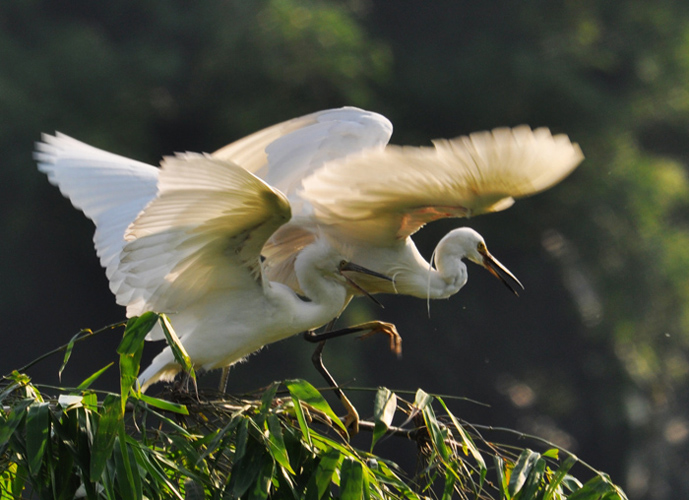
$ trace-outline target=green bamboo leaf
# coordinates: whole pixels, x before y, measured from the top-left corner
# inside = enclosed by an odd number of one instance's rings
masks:
[[[113,449],[115,441],[119,428],[123,426],[123,412],[121,411],[120,398],[112,394],[108,394],[104,400],[101,414],[98,423],[91,451],[90,469],[89,474],[91,481],[98,481],[101,477],[105,468],[107,460],[112,456]]]
[[[562,484],[564,488],[565,488],[570,492],[574,492],[583,487],[583,485],[578,479],[573,476],[567,474],[563,480],[562,479]]]
[[[163,410],[172,412],[184,415],[188,415],[189,413],[186,405],[175,403],[147,395],[143,393],[139,393],[136,397],[149,405]]]
[[[256,485],[256,481],[261,481],[261,475],[267,466],[266,463],[273,464],[273,460],[262,443],[252,437],[250,432],[248,432],[244,451],[239,457],[235,456],[233,463],[232,470],[228,487],[228,493],[232,496],[229,498],[244,498],[249,488]]]
[[[271,453],[276,462],[294,475],[295,471],[291,467],[287,450],[285,446],[281,425],[278,417],[274,414],[270,414],[267,419],[266,426],[268,433],[268,441]]]
[[[557,448],[551,448],[541,454],[544,457],[551,458],[557,460],[559,459],[559,454],[560,450]]]
[[[146,312],[140,316],[130,318],[127,323],[123,337],[121,342],[117,349],[117,354],[136,354],[139,350],[142,343],[146,336],[155,325],[158,320],[158,314],[151,312]]]
[[[87,332],[92,333],[90,330],[82,330],[76,334],[72,337],[67,345],[63,359],[63,361],[58,371],[58,380],[61,381],[61,375],[69,360],[71,356],[75,342],[83,333]]]
[[[536,462],[541,458],[540,454],[526,448],[520,455],[511,473],[508,486],[509,499],[513,497],[518,493],[525,483],[530,473]]]
[[[273,382],[263,393],[261,397],[261,403],[259,409],[259,413],[264,419],[269,413],[276,395],[279,383]],[[262,421],[259,423],[263,423]]]
[[[170,347],[176,361],[181,365],[184,372],[190,374],[188,375],[193,379],[197,378],[191,361],[189,356],[175,332],[166,314],[160,314],[159,317],[160,323],[169,347]]]
[[[387,431],[393,419],[397,406],[397,398],[395,394],[387,388],[382,387],[378,389],[374,402],[374,427],[371,448],[371,452],[376,443]]]
[[[500,490],[501,498],[510,498],[508,491],[508,477],[505,473],[505,464],[503,459],[497,455],[493,455],[494,460],[496,472],[498,477],[498,485]]]
[[[543,500],[551,500],[554,496],[555,492],[565,478],[569,470],[576,464],[577,460],[573,455],[569,455],[564,461],[553,475],[547,488]]]
[[[450,418],[457,431],[461,437],[462,446],[464,453],[470,452],[479,466],[483,477],[485,477],[485,471],[487,471],[487,466],[482,455],[476,446],[472,438],[456,418],[449,410],[442,398],[437,398]]]
[[[264,456],[258,475],[253,488],[249,493],[248,499],[264,500],[267,499],[270,491],[271,481],[273,477],[275,466],[273,461]]]
[[[28,398],[14,403],[10,410],[9,415],[0,424],[0,450],[2,450],[7,444],[9,440],[16,430],[19,425],[25,418],[27,414],[26,409],[36,400]]]
[[[448,436],[448,432],[446,428],[442,428],[437,420],[431,404],[427,403],[423,405],[422,413],[433,444],[436,451],[442,459],[444,463],[448,463],[450,459],[450,451],[445,441]]]
[[[113,361],[107,365],[96,372],[83,381],[76,389],[76,391],[81,392],[89,388],[92,384],[94,382],[109,368],[115,363]]]
[[[301,379],[292,379],[284,382],[293,399],[295,398],[325,414],[346,433],[346,428],[327,402],[316,388],[306,381]]]
[[[134,447],[132,450],[136,458],[136,463],[143,467],[150,476],[157,482],[158,488],[161,491],[169,491],[173,496],[179,500],[184,500],[184,497],[176,485],[172,483],[162,467],[153,459],[148,455],[149,449],[138,447]]]
[[[155,325],[158,320],[158,315],[151,312],[147,312],[138,317],[130,318],[125,329],[122,340],[117,350],[120,356],[119,362],[120,370],[121,402],[123,413],[126,406],[126,402],[131,388],[135,386],[140,366],[140,362],[144,341],[146,336]]]
[[[540,489],[544,476],[546,465],[546,461],[540,456],[535,462],[530,472],[524,485],[515,498],[518,500],[535,500],[537,497],[536,493]]]
[[[349,457],[345,457],[342,463],[340,473],[340,500],[363,500],[363,469],[360,462]]]
[[[26,420],[26,449],[28,464],[28,468],[31,474],[37,475],[42,463],[43,458],[50,433],[49,403],[33,403],[28,409]]]
[[[445,475],[445,481],[443,493],[442,500],[451,500],[453,496],[455,481],[456,483],[456,478],[454,474],[450,473],[448,470]]]
[[[421,389],[418,389],[415,396],[414,406],[420,410],[422,410],[433,401],[434,398]]]
[[[341,458],[341,454],[337,449],[329,448],[320,456],[318,464],[311,476],[308,483],[305,496],[306,500],[320,500],[323,496],[330,485],[337,470]]]
[[[623,491],[612,482],[607,474],[600,473],[587,482],[579,489],[571,494],[567,500],[597,500],[601,499],[610,500],[628,500]]]
[[[135,458],[126,442],[126,438],[124,426],[120,426],[116,441],[117,449],[114,454],[115,467],[117,475],[116,480],[119,486],[121,497],[129,499],[142,500],[143,494],[141,480]]]
[[[22,498],[26,481],[29,476],[28,471],[20,464],[14,463],[10,466],[14,468],[14,475],[12,479],[10,489],[11,489],[12,497],[16,499]]]

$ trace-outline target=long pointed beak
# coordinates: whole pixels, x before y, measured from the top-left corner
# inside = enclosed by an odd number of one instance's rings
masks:
[[[498,279],[506,286],[517,296],[519,296],[517,286],[523,290],[525,288],[518,279],[503,265],[486,250],[484,252],[480,252],[483,258],[483,266],[494,276]]]
[[[344,261],[340,264],[339,269],[340,273],[349,284],[358,291],[370,299],[382,308],[384,308],[383,304],[380,302],[368,292],[346,275],[341,272],[344,271],[350,271],[365,274],[389,281],[393,281],[390,277],[358,265],[348,261]]]

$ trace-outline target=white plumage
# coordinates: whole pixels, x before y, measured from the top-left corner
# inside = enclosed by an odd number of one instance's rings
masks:
[[[293,219],[273,234],[263,249],[269,277],[299,290],[293,267],[298,251],[322,234],[336,250],[358,263],[395,278],[394,283],[362,276],[359,283],[370,292],[400,293],[419,297],[444,298],[456,293],[466,282],[466,271],[461,263],[449,266],[448,261],[465,257],[517,283],[515,278],[489,254],[480,235],[466,227],[450,232],[435,249],[435,264],[445,261],[444,272],[434,269],[419,253],[410,236],[428,222],[447,217],[465,217],[507,209],[517,198],[531,195],[552,187],[570,173],[583,159],[581,149],[564,135],[553,135],[545,128],[532,130],[527,126],[496,129],[451,139],[434,140],[434,147],[411,147],[386,145],[392,133],[392,124],[382,115],[350,107],[323,111],[275,125],[216,151],[213,156],[236,161],[285,193],[293,206]]]
[[[401,293],[419,297],[446,298],[457,292],[468,280],[463,257],[485,267],[514,291],[519,281],[489,254],[482,237],[467,227],[448,232],[435,249],[434,268],[419,253],[410,236],[425,224],[444,217],[462,217],[506,209],[518,198],[546,190],[567,176],[584,159],[580,149],[565,136],[523,126],[434,141],[434,147],[387,146],[393,127],[384,116],[353,107],[318,112],[269,127],[220,149],[210,156],[188,154],[166,159],[160,169],[94,148],[61,134],[44,136],[35,153],[41,171],[96,224],[95,245],[119,304],[126,306],[129,317],[150,310],[169,313],[194,364],[209,369],[228,365],[270,342],[325,323],[340,312],[352,292],[338,271],[341,257],[395,278],[394,283],[362,274],[358,281],[369,292]],[[179,371],[167,348],[141,376],[146,385]],[[150,338],[163,338],[160,329],[152,331]],[[301,301],[292,290],[308,297],[312,302]]]
[[[264,279],[260,258],[261,249],[270,235],[290,218],[290,206],[284,195],[244,169],[230,162],[193,153],[166,158],[159,169],[98,150],[62,135],[44,136],[36,151],[39,168],[62,192],[96,224],[95,243],[118,303],[127,307],[127,316],[139,315],[147,311],[165,312],[169,315],[184,347],[196,367],[208,370],[228,366],[267,344],[325,324],[340,313],[350,295],[341,271],[347,268],[341,255],[323,241],[316,239],[296,257],[294,271],[301,289],[310,301],[301,300],[289,287]],[[170,380],[181,369],[167,346],[139,377],[143,388],[159,380]],[[149,339],[164,338],[159,327],[149,334]]]

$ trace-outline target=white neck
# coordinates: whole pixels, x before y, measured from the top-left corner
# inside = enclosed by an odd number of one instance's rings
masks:
[[[421,255],[410,237],[406,245],[404,260],[398,274],[392,273],[395,279],[395,287],[398,293],[423,298],[429,298],[436,299],[447,298],[455,294],[466,283],[466,267],[461,260],[443,251],[443,247],[439,244],[434,253],[437,270],[427,261]]]

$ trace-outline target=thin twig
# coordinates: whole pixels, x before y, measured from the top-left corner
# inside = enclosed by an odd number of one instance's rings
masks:
[[[81,330],[79,334],[83,333],[84,335],[75,339],[74,342],[69,342],[38,357],[24,366],[12,371],[15,372],[22,372],[53,355],[66,350],[70,344],[75,344],[87,338],[89,338],[106,331],[112,330],[116,328],[126,326],[126,322],[118,322],[101,328],[95,331],[92,331],[88,329]],[[4,379],[11,379],[11,373],[1,377]]]

